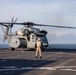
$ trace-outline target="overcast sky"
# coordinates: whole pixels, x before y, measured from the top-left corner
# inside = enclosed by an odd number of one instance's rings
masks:
[[[11,18],[13,17],[17,18],[15,17],[18,17],[18,21],[16,22],[25,22],[30,21],[35,23],[44,24],[54,25],[69,26],[75,26],[76,28],[76,0],[0,0],[0,22],[11,22]],[[48,32],[48,33],[47,37],[50,44],[76,44],[76,29],[64,29],[56,28],[42,27],[38,27],[38,28],[47,30]],[[3,43],[3,33],[1,27],[0,28],[0,43]],[[18,26],[14,27],[14,30],[17,30],[19,28],[20,30],[20,27],[16,27]]]

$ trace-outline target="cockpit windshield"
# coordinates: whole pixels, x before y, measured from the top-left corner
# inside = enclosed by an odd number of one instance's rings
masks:
[[[45,37],[45,35],[38,35],[40,34],[36,35],[38,37]]]

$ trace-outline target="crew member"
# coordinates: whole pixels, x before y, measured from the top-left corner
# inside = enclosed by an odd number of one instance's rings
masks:
[[[36,60],[38,57],[38,51],[40,55],[41,60],[42,59],[42,55],[41,46],[42,44],[40,38],[38,38],[36,45]]]

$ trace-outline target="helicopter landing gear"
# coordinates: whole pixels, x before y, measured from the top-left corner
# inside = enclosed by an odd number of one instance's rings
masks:
[[[35,48],[30,48],[31,51],[35,50],[33,49]]]
[[[11,51],[15,51],[15,48],[10,48]]]
[[[42,46],[41,48],[43,53],[46,49],[47,47],[47,46]]]
[[[44,52],[46,50],[43,48],[41,48],[42,52]]]

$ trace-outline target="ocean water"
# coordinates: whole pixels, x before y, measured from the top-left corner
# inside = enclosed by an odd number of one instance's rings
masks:
[[[9,48],[9,45],[7,44],[0,44],[0,48]]]
[[[60,48],[63,49],[61,48],[66,49],[76,49],[76,44],[50,44],[49,46],[52,48]],[[9,48],[9,45],[7,44],[0,44],[0,48]]]
[[[50,44],[51,49],[52,48],[56,48],[65,49],[76,49],[76,44]]]

